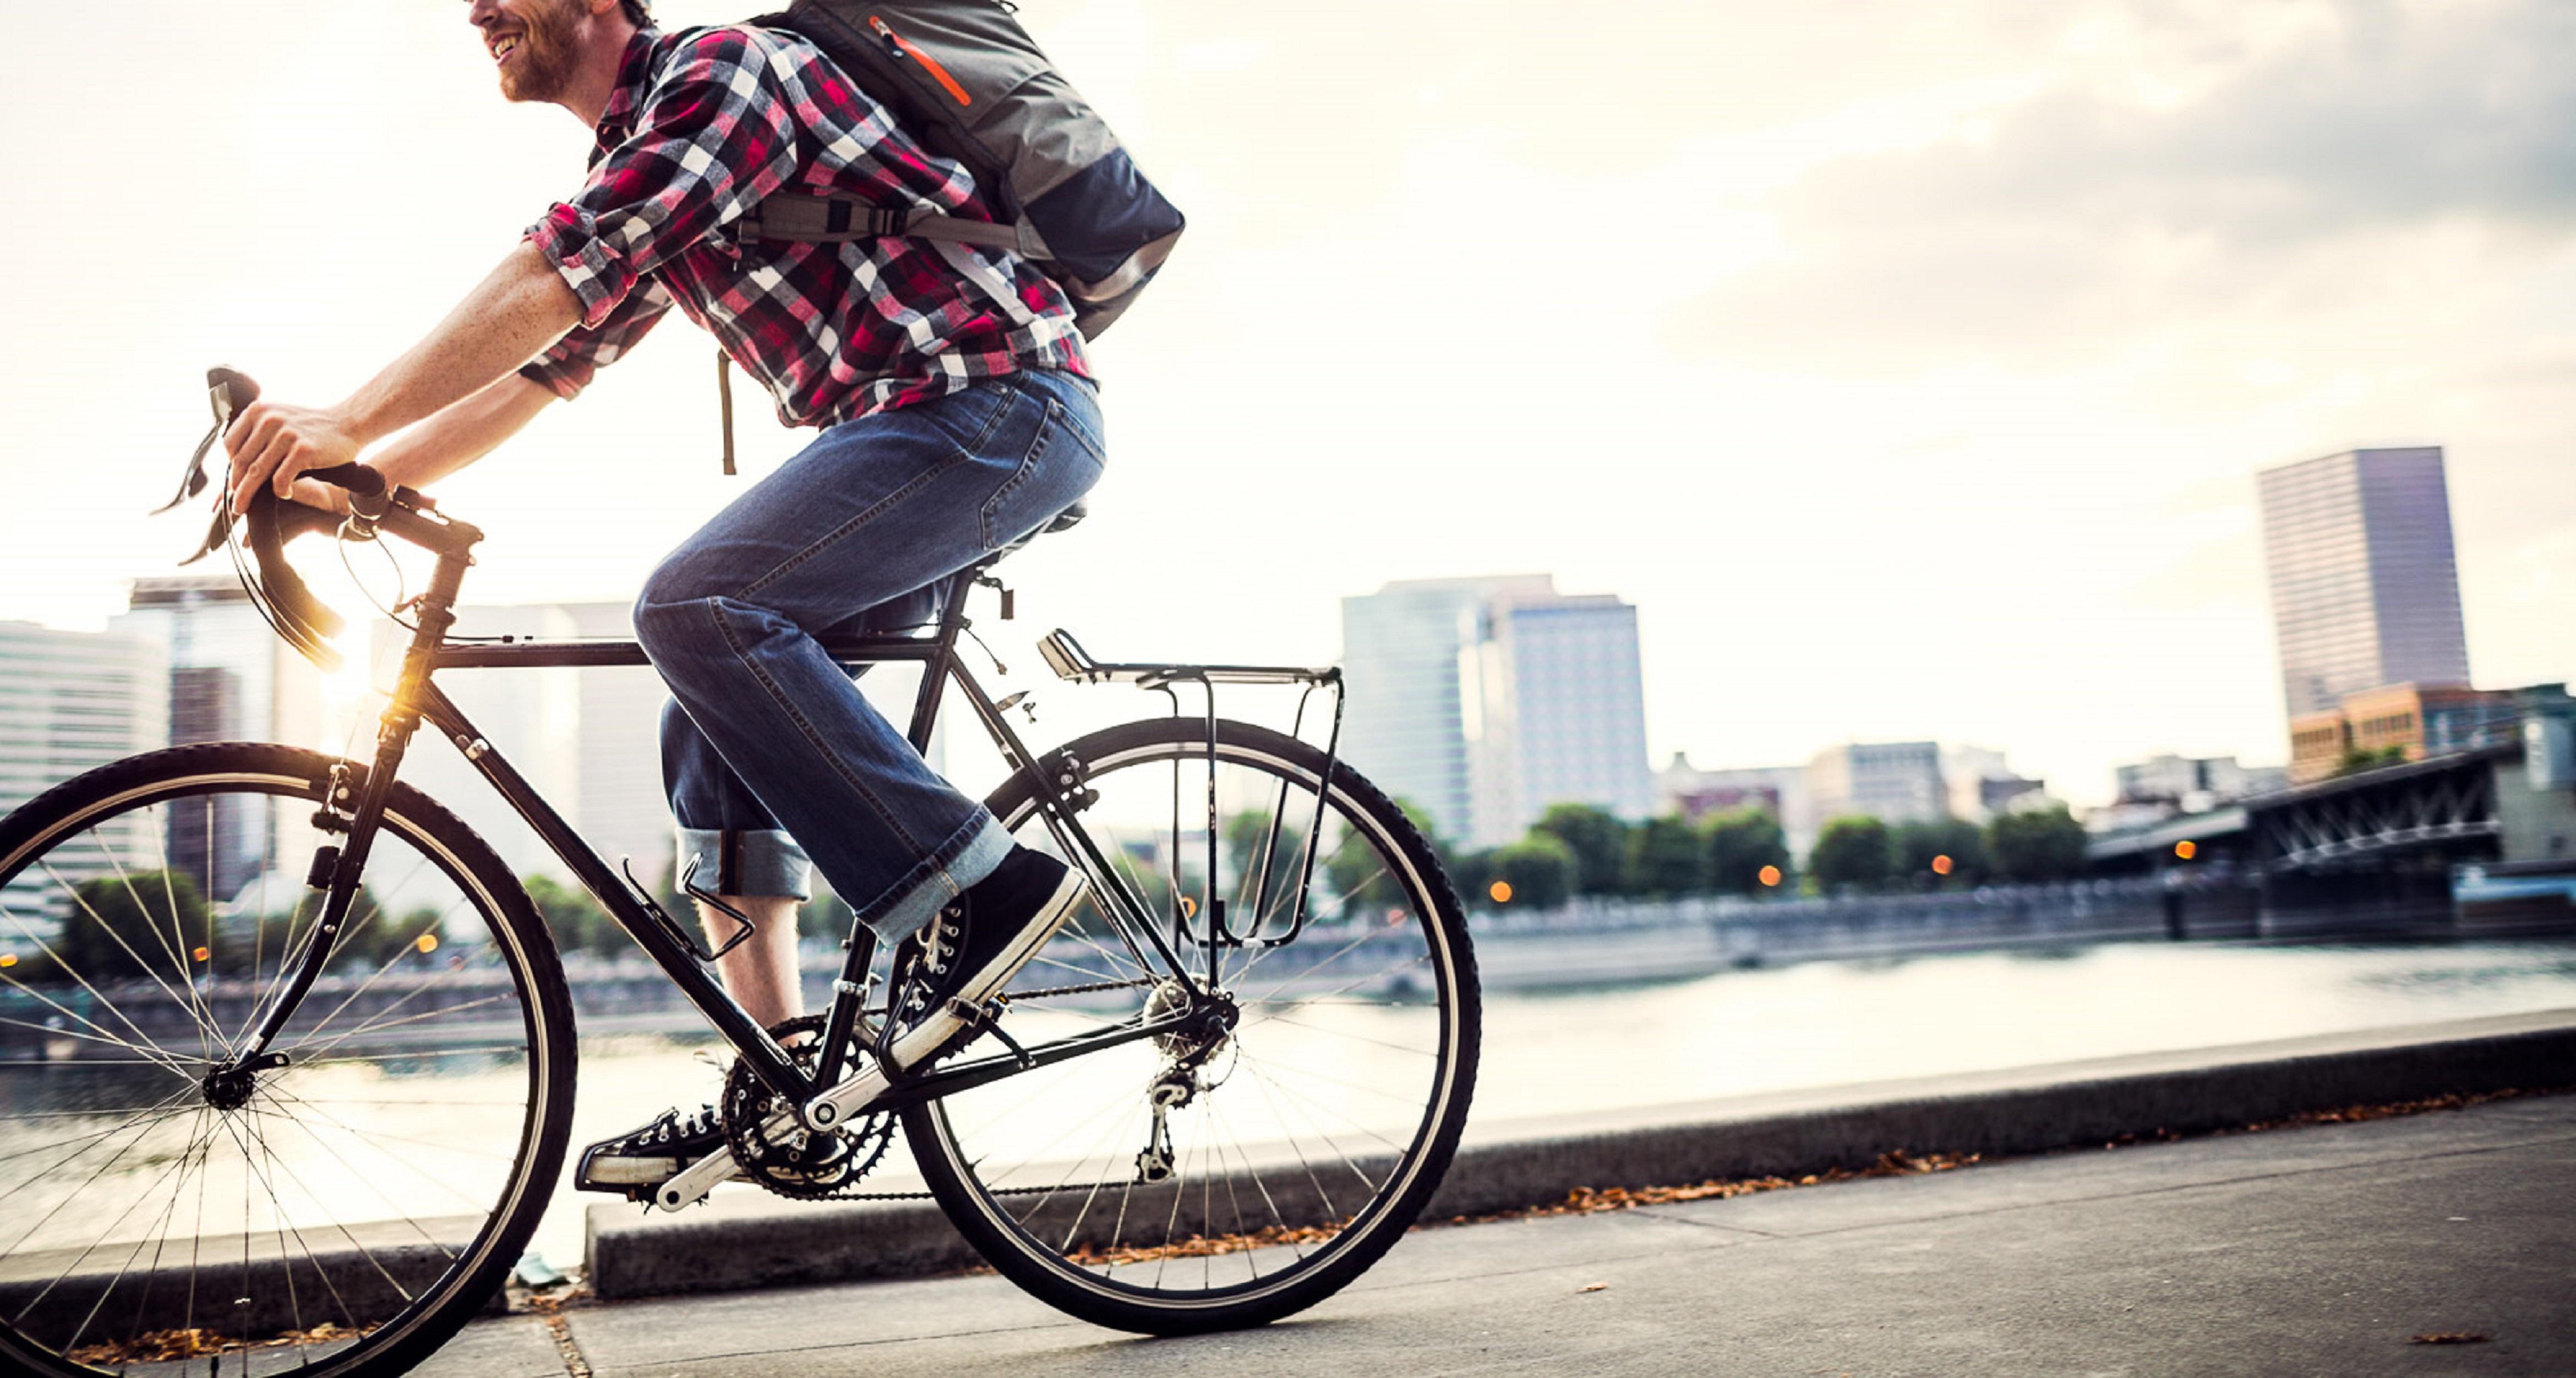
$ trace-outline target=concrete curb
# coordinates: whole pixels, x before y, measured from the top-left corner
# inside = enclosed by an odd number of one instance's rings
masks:
[[[1867,1166],[1890,1150],[2020,1155],[2162,1131],[2190,1134],[2349,1105],[2576,1084],[2576,1009],[1893,1083],[1751,1097],[1576,1119],[1473,1126],[1424,1218],[1499,1212],[1558,1201],[1577,1188],[1656,1185]],[[588,1274],[597,1296],[615,1298],[923,1275],[981,1263],[931,1202],[798,1203],[742,1192],[679,1215],[643,1215],[632,1206],[594,1205],[588,1217]]]

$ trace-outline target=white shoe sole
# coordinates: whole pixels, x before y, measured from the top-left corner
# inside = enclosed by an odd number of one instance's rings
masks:
[[[969,977],[952,998],[951,1004],[931,1013],[923,1022],[897,1039],[891,1051],[894,1066],[907,1070],[936,1055],[952,1037],[969,1025],[953,1011],[955,1001],[978,1006],[1001,989],[1063,925],[1087,888],[1081,873],[1069,868],[1059,885],[1010,945],[982,970]]]

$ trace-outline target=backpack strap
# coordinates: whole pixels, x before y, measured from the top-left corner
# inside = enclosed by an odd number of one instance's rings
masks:
[[[1033,259],[1051,258],[1042,238],[1025,223],[1005,224],[951,217],[925,207],[886,207],[852,196],[778,192],[763,199],[737,222],[736,232],[740,238],[812,243],[839,243],[885,237],[908,237],[955,242],[1002,249]]]

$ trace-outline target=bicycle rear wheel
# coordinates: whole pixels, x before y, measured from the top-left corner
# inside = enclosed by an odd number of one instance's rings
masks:
[[[314,827],[332,762],[321,754],[266,744],[211,744],[160,751],[102,767],[51,790],[0,822],[0,1200],[0,1370],[49,1374],[391,1374],[416,1365],[491,1299],[542,1213],[565,1150],[575,1064],[569,1001],[553,946],[511,873],[461,821],[406,786],[393,789],[359,895],[322,976],[270,1047],[286,1063],[248,1076],[218,1077],[316,921],[323,894],[304,884],[318,847],[337,840]]]
[[[1217,723],[1213,757],[1205,721],[1166,718],[1086,735],[1045,759],[1050,776],[1078,775],[1081,823],[1199,971],[1206,961],[1204,895],[1220,902],[1234,932],[1285,936],[1305,903],[1305,927],[1293,943],[1220,947],[1218,981],[1240,1018],[1214,1048],[1174,1037],[1143,1040],[1072,1058],[906,1110],[904,1128],[927,1182],[961,1231],[995,1267],[1041,1299],[1096,1324],[1165,1335],[1260,1324],[1315,1304],[1370,1267],[1414,1220],[1445,1173],[1471,1102],[1480,1032],[1477,971],[1458,904],[1426,841],[1391,801],[1346,767],[1297,739],[1249,724]],[[1113,1025],[1176,997],[1164,973],[1108,924],[1096,895],[1011,983],[1003,1028],[1025,1045]],[[1056,852],[1025,778],[1015,778],[988,802],[1023,844]],[[1211,788],[1222,816],[1211,885],[1205,820]]]

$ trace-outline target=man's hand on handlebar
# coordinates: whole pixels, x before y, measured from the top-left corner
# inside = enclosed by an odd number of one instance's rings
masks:
[[[236,516],[247,512],[254,494],[265,484],[280,497],[345,514],[349,509],[348,494],[341,488],[298,477],[306,471],[355,461],[362,445],[335,411],[259,401],[236,416],[223,439],[232,459],[230,504]]]

